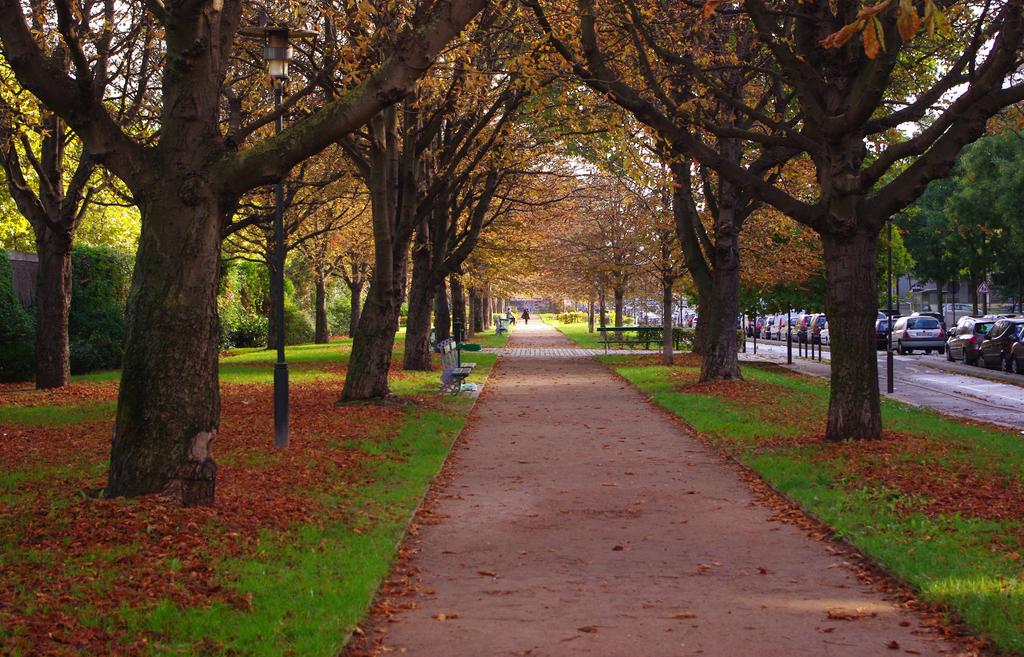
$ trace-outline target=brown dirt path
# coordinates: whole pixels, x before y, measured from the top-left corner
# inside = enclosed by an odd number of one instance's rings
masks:
[[[385,641],[376,650],[428,657],[562,656],[858,657],[905,654],[935,655],[956,653],[957,648],[923,626],[922,619],[862,584],[827,545],[793,525],[771,520],[771,510],[756,502],[736,471],[594,360],[564,358],[503,358],[491,379],[430,515],[436,522],[421,525],[412,543],[413,555],[404,568],[418,573],[419,590],[389,608],[412,607],[375,622]],[[554,349],[566,347],[566,338],[536,320],[514,332],[511,347]],[[831,620],[828,613],[838,608],[859,616],[857,620]]]

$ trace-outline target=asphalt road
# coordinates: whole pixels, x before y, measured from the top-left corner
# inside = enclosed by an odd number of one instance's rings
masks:
[[[956,417],[987,422],[1024,430],[1024,385],[1024,376],[1001,374],[995,371],[967,366],[949,364],[943,355],[934,353],[930,355],[917,354],[902,356],[894,354],[894,398]],[[752,341],[747,341],[747,354],[741,354],[741,359],[756,360],[786,364],[786,346],[758,341],[756,357],[752,352]],[[825,351],[822,362],[799,357],[794,343],[792,369],[805,373],[828,378],[830,374],[829,353]],[[880,390],[885,394],[886,386],[886,361],[884,352],[878,352]],[[1016,379],[1020,379],[1020,384],[1008,383]]]

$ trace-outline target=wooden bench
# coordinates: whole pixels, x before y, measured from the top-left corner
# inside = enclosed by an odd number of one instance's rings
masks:
[[[638,345],[642,344],[645,345],[645,349],[649,350],[652,342],[660,342],[660,340],[628,339],[604,339],[597,342],[606,347],[609,345]]]
[[[471,374],[476,363],[461,363],[461,346],[453,340],[448,338],[438,343],[438,350],[441,354],[442,368],[440,377],[441,383],[439,393],[449,392],[454,395],[459,393],[466,378]],[[470,345],[478,348],[480,345]]]
[[[501,335],[508,332],[509,328],[509,320],[507,316],[503,315],[494,315],[495,325],[495,335]]]

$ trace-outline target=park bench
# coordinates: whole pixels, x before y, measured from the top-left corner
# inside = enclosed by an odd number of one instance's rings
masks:
[[[495,335],[501,335],[508,332],[509,328],[509,320],[507,316],[503,315],[495,315]]]
[[[450,337],[441,341],[438,345],[438,350],[441,354],[442,368],[440,379],[441,383],[440,393],[449,392],[454,395],[459,393],[465,379],[471,374],[477,363],[462,363],[461,358],[461,350],[476,351],[480,349],[480,345],[455,343]]]
[[[603,334],[597,342],[604,346],[606,351],[609,345],[626,345],[631,348],[635,345],[644,345],[645,349],[649,350],[652,344],[661,344],[661,327],[633,326],[625,326],[623,327],[602,327],[597,330]],[[627,333],[635,333],[632,337],[625,335]]]

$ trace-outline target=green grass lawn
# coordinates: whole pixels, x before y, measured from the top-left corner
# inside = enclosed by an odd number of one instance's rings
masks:
[[[392,372],[392,391],[407,404],[335,406],[351,344],[347,339],[326,344],[288,347],[292,386],[292,444],[283,452],[272,449],[272,390],[274,351],[240,349],[221,360],[222,424],[213,452],[219,463],[217,505],[211,509],[182,509],[153,498],[102,500],[82,492],[103,486],[116,393],[116,372],[77,377],[68,401],[27,392],[0,407],[3,467],[0,482],[0,653],[14,657],[36,653],[78,655],[290,655],[334,657],[364,614],[382,578],[388,574],[408,521],[465,423],[472,399],[437,395],[438,372]],[[477,366],[469,382],[484,382],[497,356],[472,354]]]
[[[593,333],[588,332],[588,324],[584,323],[570,324],[565,324],[560,322],[551,314],[543,314],[542,318],[544,322],[550,325],[558,330],[576,343],[579,347],[589,349],[603,349],[605,345],[599,341],[601,338],[602,334],[596,331]],[[610,350],[620,348],[622,346],[610,345]]]
[[[883,414],[887,432],[895,432],[892,440],[826,445],[822,440],[828,392],[827,383],[771,367],[743,367],[745,382],[693,387],[699,373],[695,368],[646,365],[623,356],[608,356],[604,362],[660,405],[689,423],[698,432],[749,467],[919,593],[927,601],[948,607],[974,631],[1008,653],[1024,653],[1024,590],[1022,565],[1024,478],[1024,442],[1017,434],[992,427],[963,424],[893,400],[883,400]]]

